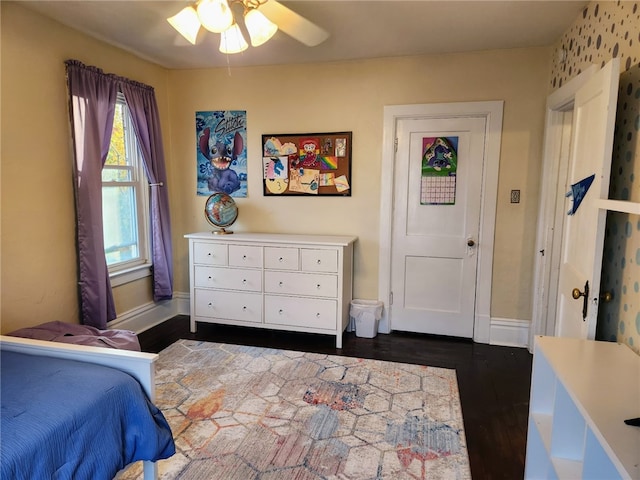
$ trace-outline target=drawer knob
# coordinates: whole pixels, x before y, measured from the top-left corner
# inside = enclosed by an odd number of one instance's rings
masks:
[[[321,285],[319,284],[317,284],[317,289],[320,289],[321,287]]]
[[[245,255],[243,255],[243,260],[246,260],[247,256]]]
[[[283,310],[281,308],[278,313],[281,315],[283,314]]]
[[[243,279],[242,283],[245,284],[247,283],[247,280],[245,279]]]
[[[283,282],[281,280],[279,283],[280,288],[281,287],[283,286]]]
[[[317,261],[318,266],[319,265],[321,264],[321,260],[319,258]]]
[[[212,277],[210,276],[207,277],[209,278],[207,279],[212,280]]]
[[[213,307],[213,303],[211,302],[209,302],[208,305],[209,308],[212,308]]]
[[[245,306],[243,306],[242,310],[245,311],[247,310],[247,307]]]
[[[283,260],[283,257],[280,257],[279,260],[279,262],[283,262],[284,258]]]
[[[318,318],[320,318],[320,313],[317,313],[316,316]]]

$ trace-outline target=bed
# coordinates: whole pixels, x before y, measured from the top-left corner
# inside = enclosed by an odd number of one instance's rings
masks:
[[[155,405],[154,364],[158,355],[133,351],[60,343],[14,337],[0,336],[0,383],[2,437],[0,443],[0,478],[112,479],[118,471],[134,461],[144,460],[144,480],[158,478],[156,461],[173,455],[175,448],[170,428],[163,415]]]

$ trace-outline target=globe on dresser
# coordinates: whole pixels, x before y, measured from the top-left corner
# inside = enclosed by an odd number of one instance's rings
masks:
[[[213,231],[214,234],[230,234],[234,232],[225,229],[234,223],[238,216],[238,208],[232,197],[225,193],[221,192],[217,192],[209,196],[206,201],[204,211],[205,217],[210,224],[218,229]]]

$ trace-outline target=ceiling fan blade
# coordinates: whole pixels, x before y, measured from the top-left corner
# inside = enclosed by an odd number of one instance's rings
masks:
[[[269,0],[260,6],[260,10],[268,19],[277,24],[280,30],[304,44],[311,47],[316,46],[325,41],[329,36],[328,32],[312,22],[275,0]]]

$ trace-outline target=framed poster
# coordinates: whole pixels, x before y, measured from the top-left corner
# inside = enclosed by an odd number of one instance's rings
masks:
[[[268,196],[304,195],[327,196],[351,196],[351,156],[352,132],[331,132],[325,133],[290,134],[262,134],[263,178],[263,195]]]
[[[204,195],[208,196],[216,192],[222,192],[234,197],[247,197],[247,186],[246,111],[232,110],[220,111],[197,111],[195,118],[196,131],[197,181],[197,195]]]

